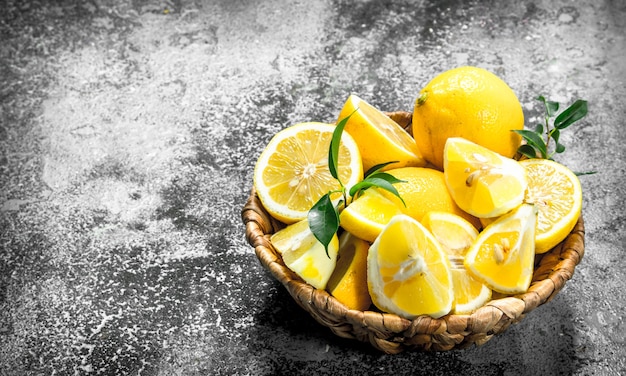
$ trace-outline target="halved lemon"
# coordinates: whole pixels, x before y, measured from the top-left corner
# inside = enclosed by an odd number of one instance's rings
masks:
[[[476,279],[481,281],[493,290],[505,294],[512,294],[525,292],[529,287],[533,273],[535,249],[535,232],[537,209],[534,205],[522,204],[517,209],[499,218],[484,229],[470,248],[465,256],[464,265]]]
[[[330,173],[328,162],[329,149],[335,125],[313,122],[295,124],[277,133],[262,152],[256,164],[254,172],[254,186],[261,202],[267,211],[274,217],[286,223],[293,223],[306,218],[309,210],[321,197],[330,191],[340,189],[340,184]],[[363,178],[361,159],[358,147],[350,135],[344,131],[342,135],[339,151],[338,166],[339,179],[348,189]],[[340,193],[332,198],[338,200]]]
[[[463,264],[466,253],[478,236],[478,232],[474,226],[466,220],[459,216],[451,213],[433,211],[426,214],[421,222],[433,235],[437,239],[448,256],[450,263],[453,283],[454,297],[452,312],[456,314],[468,314],[481,307],[491,298],[491,289],[471,276]]]
[[[529,183],[525,198],[525,202],[534,204],[538,210],[537,225],[535,239],[536,253],[544,253],[551,249],[563,240],[571,231],[575,225],[581,213],[582,207],[582,191],[580,182],[576,175],[566,167],[554,161],[543,159],[529,159],[519,162],[526,170]]]
[[[393,217],[370,248],[368,256],[368,288],[373,302],[380,309],[410,319],[424,314],[437,318],[450,312],[453,300],[453,285],[449,260],[438,242],[426,228],[414,219],[404,214]]]
[[[339,251],[336,266],[327,284],[327,289],[332,295],[349,308],[362,311],[368,309],[372,302],[368,291],[367,282],[367,257],[370,244],[364,240],[359,238],[348,232],[344,231],[339,237]]]
[[[479,218],[499,216],[519,206],[523,201],[527,184],[526,171],[517,161],[503,156],[475,143],[459,137],[454,137],[447,140],[444,150],[444,175],[447,186],[453,199],[461,209]]]
[[[579,180],[575,174],[566,167],[554,161],[543,159],[527,159],[519,162],[527,171],[528,186],[525,196],[524,202],[534,204],[538,210],[537,223],[535,237],[535,252],[538,254],[547,252],[567,237],[574,227],[582,211],[582,189]],[[497,218],[480,218],[484,227],[498,219]]]
[[[384,195],[376,188],[373,187],[366,190],[343,210],[340,215],[340,222],[342,227],[347,231],[362,239],[373,242],[380,233],[384,227],[394,216],[402,213],[402,210],[392,201]]]
[[[274,233],[270,238],[271,245],[281,254],[284,264],[306,282],[319,289],[325,289],[328,281],[336,265],[339,243],[337,235],[334,235],[328,246],[328,256],[323,244],[318,241],[310,230],[307,219],[306,219],[290,225]]]
[[[386,169],[408,166],[424,166],[426,163],[412,137],[398,124],[379,110],[352,93],[347,99],[338,117],[338,122],[350,116],[344,128],[356,141],[363,159],[363,167],[365,171],[378,164],[395,161],[396,163],[387,166]]]

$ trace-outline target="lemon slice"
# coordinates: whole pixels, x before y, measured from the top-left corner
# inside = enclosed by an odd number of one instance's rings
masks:
[[[572,230],[581,214],[582,206],[582,190],[579,180],[575,174],[566,167],[556,162],[544,159],[530,159],[519,162],[527,171],[529,185],[526,193],[525,202],[534,204],[538,210],[538,214],[535,241],[536,253],[544,253],[551,249],[563,240]]]
[[[309,210],[321,197],[330,191],[340,189],[340,184],[330,173],[328,165],[328,156],[330,144],[335,126],[330,124],[309,122],[294,125],[277,133],[262,152],[256,164],[254,172],[254,186],[261,202],[267,211],[274,217],[286,223],[293,223],[306,218]],[[350,135],[345,132],[342,135],[339,151],[338,166],[339,179],[348,189],[363,178],[363,173],[360,154],[356,144]],[[340,193],[332,198],[338,200]]]
[[[328,281],[336,265],[339,243],[337,235],[334,236],[328,246],[328,256],[323,244],[318,241],[310,230],[307,220],[302,220],[286,227],[273,234],[270,238],[271,243],[281,256],[286,266],[300,277],[306,282],[319,289],[325,289]]]
[[[532,279],[535,250],[535,231],[537,212],[535,205],[523,204],[512,212],[501,217],[486,227],[479,235],[465,256],[464,265],[476,279],[480,280],[493,290],[505,294],[512,294],[525,292],[528,288]]]
[[[362,311],[368,309],[372,302],[368,292],[367,281],[367,259],[369,243],[353,235],[346,231],[339,236],[339,251],[336,266],[327,284],[327,289],[332,295],[349,308]]]
[[[447,140],[444,150],[444,174],[446,183],[452,197],[458,206],[465,211],[479,218],[499,216],[519,206],[523,201],[527,184],[526,171],[517,161],[502,156],[484,147],[462,138],[454,137]]]
[[[363,159],[363,167],[365,171],[378,164],[395,161],[397,162],[387,166],[387,169],[408,166],[424,166],[425,162],[413,138],[398,124],[379,110],[352,93],[347,99],[338,117],[338,122],[350,116],[344,128],[356,141]]]
[[[491,297],[491,289],[471,276],[463,264],[466,253],[479,234],[474,226],[460,216],[451,213],[434,211],[426,214],[421,222],[433,235],[437,239],[448,256],[451,267],[454,295],[452,312],[456,314],[469,314],[484,305]]]
[[[410,319],[424,314],[437,318],[450,312],[453,300],[453,285],[448,258],[435,238],[426,228],[414,219],[404,214],[396,216],[390,221],[370,248],[367,261],[368,287],[373,302],[380,309]]]
[[[372,187],[366,190],[343,210],[340,215],[340,221],[341,225],[344,229],[362,239],[373,242],[393,216],[403,213],[397,205],[384,195],[377,189]]]

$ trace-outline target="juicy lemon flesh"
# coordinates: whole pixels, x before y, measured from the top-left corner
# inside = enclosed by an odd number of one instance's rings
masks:
[[[481,307],[492,297],[491,290],[484,284],[472,277],[465,268],[451,268],[454,292],[454,300],[452,312],[456,314],[469,314]]]
[[[327,290],[337,299],[349,308],[362,311],[368,309],[372,303],[367,286],[367,256],[369,247],[369,243],[347,232],[343,232],[339,237],[339,251],[336,266],[327,284]]]
[[[341,212],[340,217],[340,221],[341,225],[344,229],[362,239],[373,242],[380,233],[386,224],[396,215],[402,213],[401,209],[393,202],[380,193],[378,189],[372,187],[366,190]]]
[[[301,123],[285,129],[274,136],[259,158],[255,167],[254,184],[259,198],[268,212],[274,217],[288,224],[296,222],[305,218],[310,208],[326,193],[340,188],[340,183],[330,175],[328,164],[328,152],[335,125],[320,123]],[[351,137],[344,132],[339,149],[338,168],[339,178],[348,189],[362,179],[362,168],[358,148]],[[338,200],[340,193],[331,196],[333,200]]]
[[[385,311],[394,313],[407,318],[413,318],[423,314],[435,317],[440,317],[450,312],[453,298],[452,283],[449,261],[437,242],[423,226],[413,219],[405,215],[398,215],[387,225],[370,249],[368,257],[368,281],[371,297],[377,307]]]
[[[483,147],[461,138],[449,138],[444,151],[444,174],[447,186],[456,204],[463,210],[477,217],[484,218],[500,216],[520,205],[523,201],[528,182],[525,169],[515,160],[503,157]]]
[[[414,140],[410,136],[409,134],[404,131],[400,132],[399,130],[398,124],[386,115],[365,101],[361,100],[356,100],[357,106],[363,117],[368,123],[376,125],[378,130],[387,138],[392,142],[410,152],[417,153],[417,151]]]
[[[512,286],[516,285],[523,270],[522,262],[518,261],[510,245],[517,243],[519,236],[519,232],[514,231],[497,233],[485,240],[481,246],[481,250],[474,261],[475,269],[478,273],[485,275],[498,275],[498,280],[500,284],[507,286]]]
[[[478,236],[478,232],[474,226],[463,218],[451,213],[443,212],[429,212],[424,216],[422,223],[433,235],[447,254],[450,261],[454,294],[452,312],[456,314],[468,314],[484,305],[491,297],[491,290],[481,282],[473,278],[463,264],[465,254]]]
[[[535,251],[534,240],[537,210],[533,205],[523,204],[511,213],[501,217],[482,231],[466,255],[464,262],[465,267],[477,279],[481,281],[494,291],[507,294],[522,293],[528,289],[533,273]]]
[[[535,238],[536,244],[536,253],[544,253],[551,249],[563,240],[573,229],[581,213],[582,207],[582,190],[578,178],[566,167],[555,162],[547,160],[525,160],[519,163],[525,167],[528,175],[529,185],[526,193],[525,202],[534,204],[538,208],[537,226]]]
[[[320,132],[316,130],[308,130],[299,133],[293,137],[287,138],[278,144],[275,153],[268,159],[268,165],[263,174],[263,182],[268,186],[270,195],[278,202],[282,203],[295,210],[309,210],[319,198],[332,189],[339,189],[340,185],[330,173],[328,165],[328,151],[332,134],[327,132]],[[349,166],[350,154],[348,150],[340,147],[338,165],[344,167],[338,170],[340,180],[345,181],[353,174]]]
[[[460,216],[451,213],[434,211],[426,214],[423,218],[421,222],[434,236],[439,242],[447,253],[449,257],[464,257],[467,250],[475,240],[479,233],[472,224]]]
[[[302,220],[286,227],[278,231],[269,238],[273,246],[281,255],[286,266],[300,277],[306,282],[319,289],[325,289],[328,281],[332,273],[335,268],[339,245],[338,239],[335,234],[328,246],[328,256],[323,245],[318,241],[310,230],[307,220]]]
[[[363,167],[365,171],[378,164],[395,161],[383,169],[388,169],[406,166],[422,166],[426,163],[412,137],[398,124],[382,112],[352,93],[348,98],[339,114],[338,122],[350,116],[344,128],[355,140],[358,146],[362,157]]]

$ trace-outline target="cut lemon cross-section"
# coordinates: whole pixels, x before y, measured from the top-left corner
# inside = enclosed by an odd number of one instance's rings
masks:
[[[310,230],[307,219],[306,219],[290,225],[278,231],[271,236],[270,240],[273,246],[281,255],[285,265],[305,281],[311,285],[319,289],[325,289],[328,281],[336,265],[339,243],[337,235],[335,233],[328,246],[328,256],[323,244],[318,241]]]
[[[499,216],[519,206],[523,201],[527,184],[526,171],[517,161],[502,156],[480,145],[459,137],[454,137],[447,140],[444,150],[444,174],[447,186],[453,199],[461,209],[479,218],[486,218]]]
[[[426,163],[412,137],[398,124],[379,110],[352,93],[348,98],[338,117],[338,122],[350,116],[345,125],[345,129],[356,141],[363,159],[363,167],[365,171],[378,164],[395,161],[396,163],[387,166],[386,169],[407,166],[422,166]]]
[[[538,208],[538,214],[535,241],[536,253],[544,253],[551,249],[563,240],[571,231],[575,225],[581,213],[582,207],[582,190],[579,180],[575,174],[566,167],[556,162],[544,159],[531,159],[521,161],[520,164],[526,169],[529,183],[524,202],[533,203]]]
[[[362,239],[373,242],[380,233],[384,227],[394,216],[402,213],[400,207],[380,192],[377,188],[372,187],[366,190],[343,210],[340,215],[340,222],[342,227],[347,231]]]
[[[450,261],[454,293],[454,298],[452,312],[456,314],[468,314],[484,305],[491,297],[491,290],[486,285],[472,277],[463,264],[466,253],[478,236],[478,232],[474,226],[466,220],[459,216],[451,213],[434,211],[426,214],[421,222],[434,236],[447,254]]]
[[[449,313],[452,307],[453,295],[453,287],[449,261],[438,242],[426,228],[414,219],[406,215],[402,214],[396,216],[390,221],[370,248],[368,256],[368,288],[373,302],[380,309],[410,319],[424,314],[437,318]]]
[[[535,230],[537,211],[535,205],[523,204],[512,212],[501,217],[486,227],[479,235],[465,256],[464,264],[473,276],[484,283],[495,291],[506,294],[524,293],[529,287],[533,273],[535,249]]]
[[[254,186],[261,202],[267,211],[274,217],[286,223],[293,223],[306,218],[309,210],[321,197],[330,191],[340,189],[340,184],[330,173],[328,162],[329,149],[335,125],[312,122],[295,124],[279,132],[274,136],[259,157],[254,170]],[[341,138],[338,161],[338,169],[339,178],[344,185],[348,189],[363,178],[363,173],[360,154],[356,144],[350,135],[344,132]],[[337,193],[332,199],[338,199],[341,193]]]

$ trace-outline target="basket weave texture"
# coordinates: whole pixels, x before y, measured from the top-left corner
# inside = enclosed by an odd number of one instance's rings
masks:
[[[484,344],[495,335],[502,333],[512,324],[521,321],[526,314],[552,299],[572,276],[576,267],[584,255],[584,223],[581,215],[574,228],[564,241],[549,251],[536,257],[535,268],[530,288],[523,294],[496,298],[469,315],[449,314],[437,319],[422,315],[410,321],[394,314],[371,311],[359,311],[349,309],[324,290],[317,289],[303,281],[284,264],[281,257],[270,243],[270,235],[286,226],[269,215],[262,205],[253,187],[247,201],[242,210],[242,219],[245,225],[247,242],[253,247],[260,262],[276,279],[282,283],[296,302],[318,322],[327,327],[338,336],[368,342],[375,348],[390,354],[406,351],[444,351]],[[410,133],[411,123],[411,112],[392,112],[387,114]]]

